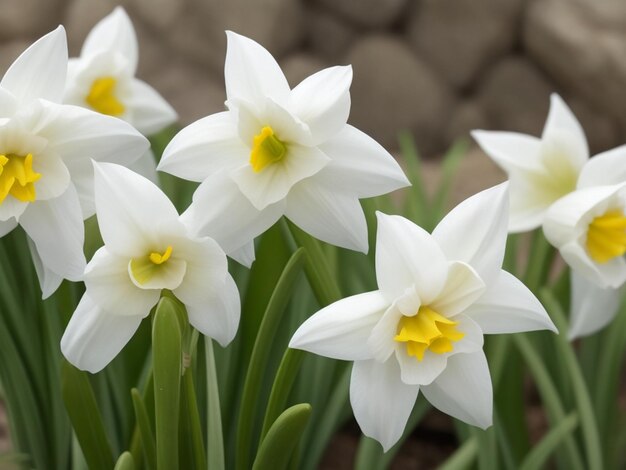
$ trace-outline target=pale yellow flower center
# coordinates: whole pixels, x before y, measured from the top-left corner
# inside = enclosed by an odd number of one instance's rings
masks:
[[[112,77],[102,77],[97,79],[93,82],[86,101],[93,109],[103,114],[114,116],[119,116],[123,114],[125,110],[125,107],[115,94],[117,84],[117,80]]]
[[[0,203],[1,205],[9,194],[20,201],[25,202],[33,202],[36,198],[36,192],[34,183],[40,179],[42,175],[32,170],[33,155],[29,153],[25,156],[12,154],[0,155]]]
[[[587,250],[591,258],[598,263],[605,263],[616,257],[623,256],[626,252],[626,217],[622,210],[610,210],[601,216],[594,218],[588,227],[586,245]]]
[[[149,281],[161,268],[170,259],[173,249],[170,244],[163,253],[155,252],[151,252],[149,255],[138,258],[133,258],[130,263],[130,267],[131,273],[137,283],[142,285]]]
[[[398,333],[393,339],[398,342],[406,343],[406,351],[409,356],[417,357],[415,358],[421,362],[427,349],[437,354],[442,354],[453,350],[453,342],[458,341],[464,337],[464,333],[457,330],[456,326],[458,322],[449,319],[441,315],[430,308],[422,306],[416,315],[411,317],[403,316],[398,325]]]
[[[253,138],[253,146],[250,155],[250,164],[255,172],[259,172],[268,166],[277,162],[283,159],[287,151],[286,145],[275,136],[273,129],[269,126],[265,126],[258,135]]]

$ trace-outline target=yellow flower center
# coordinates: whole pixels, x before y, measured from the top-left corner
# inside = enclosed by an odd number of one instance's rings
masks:
[[[115,91],[117,83],[116,79],[111,77],[103,77],[97,79],[93,82],[89,93],[85,101],[95,110],[103,114],[115,116],[119,116],[123,114],[125,110],[125,106],[119,101],[115,94]]]
[[[422,361],[427,349],[438,354],[442,354],[453,350],[453,343],[463,338],[464,334],[456,329],[457,322],[451,320],[441,315],[430,308],[422,306],[416,315],[411,317],[403,316],[398,325],[398,333],[393,339],[398,342],[406,343],[406,351],[409,356],[416,357],[418,361]]]
[[[137,282],[142,285],[149,281],[168,260],[171,256],[173,249],[170,244],[163,253],[156,252],[152,252],[147,256],[132,259],[130,263],[130,268],[132,275]]]
[[[285,156],[287,149],[284,143],[275,136],[273,129],[269,126],[265,126],[258,135],[253,138],[253,146],[250,155],[250,164],[255,172],[260,172],[266,167],[281,160]]]
[[[34,183],[40,179],[42,175],[33,171],[33,155],[29,153],[25,156],[10,154],[4,155],[0,153],[0,205],[9,194],[20,201],[25,202],[33,202],[36,198],[36,192]]]
[[[594,218],[588,227],[586,245],[587,250],[592,259],[599,263],[605,263],[616,257],[626,254],[626,217],[621,210],[610,210],[601,216]]]

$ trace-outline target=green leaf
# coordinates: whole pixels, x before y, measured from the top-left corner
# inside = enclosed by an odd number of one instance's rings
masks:
[[[413,135],[409,131],[399,133],[398,138],[399,146],[405,163],[407,167],[407,176],[412,186],[408,189],[409,193],[403,213],[420,226],[425,227],[429,224],[429,201],[425,190],[424,177],[421,166],[420,156],[416,147]]]
[[[438,187],[433,200],[433,218],[431,222],[433,228],[438,221],[442,219],[447,211],[453,187],[453,183],[468,149],[470,143],[465,139],[461,139],[454,143],[452,147],[447,151],[443,159],[441,167],[441,175]]]
[[[546,461],[563,440],[571,434],[578,424],[578,415],[574,412],[571,413],[563,420],[551,429],[541,441],[533,447],[520,466],[518,470],[534,470],[544,468]]]
[[[184,402],[185,406],[185,412],[189,428],[185,435],[186,439],[190,441],[192,452],[194,468],[197,470],[205,470],[207,466],[206,456],[205,452],[201,425],[191,367],[188,367],[184,373],[182,387],[185,398]]]
[[[253,428],[255,420],[255,411],[259,405],[257,399],[263,376],[268,373],[267,368],[267,361],[281,317],[285,310],[301,270],[304,259],[304,249],[301,248],[294,253],[285,267],[267,306],[253,349],[244,385],[237,429],[236,456],[236,468],[244,470],[248,468]]]
[[[222,424],[219,391],[217,379],[217,374],[212,340],[206,336],[205,341],[205,347],[207,375],[207,446],[208,468],[212,470],[224,470],[225,466],[224,448]]]
[[[62,370],[62,393],[64,402],[78,441],[90,470],[110,470],[114,465],[113,455],[104,427],[91,385],[86,374],[65,361]]]
[[[133,457],[130,452],[123,452],[115,465],[114,470],[135,470],[135,465]]]
[[[309,404],[299,404],[291,407],[284,411],[277,419],[270,428],[265,438],[261,443],[260,447],[252,467],[253,470],[282,470],[286,468],[292,455],[309,420],[311,412],[311,408]]]
[[[471,468],[478,454],[478,443],[476,437],[471,437],[464,442],[442,465],[438,467],[438,470],[461,470]]]
[[[585,381],[572,346],[565,334],[557,334],[554,338],[560,357],[561,363],[567,372],[572,386],[580,420],[588,464],[588,468],[598,469],[603,468],[603,458],[600,438],[593,407]],[[563,333],[568,330],[566,318],[560,306],[549,290],[543,289],[540,293],[540,299],[551,317],[559,332]]]
[[[157,470],[169,470],[178,468],[178,443],[180,388],[182,367],[182,356],[181,331],[177,311],[178,306],[171,298],[163,297],[159,302],[155,312],[152,335],[153,351],[153,366],[156,430]]]
[[[157,466],[156,459],[156,448],[153,433],[147,411],[140,393],[135,387],[131,391],[131,395],[133,403],[137,426],[146,463],[149,470],[155,470]]]

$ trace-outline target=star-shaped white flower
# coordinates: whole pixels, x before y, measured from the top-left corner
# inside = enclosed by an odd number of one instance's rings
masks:
[[[98,222],[105,245],[96,252],[85,271],[86,291],[70,321],[61,342],[62,352],[69,361],[80,369],[97,372],[109,363],[125,345],[160,298],[163,290],[168,290],[185,305],[190,324],[202,333],[215,339],[224,346],[232,340],[237,331],[240,314],[240,301],[237,287],[227,269],[226,255],[214,240],[207,237],[194,237],[181,221],[172,203],[154,183],[124,167],[113,164],[96,164],[95,194]]]
[[[80,280],[85,266],[83,251],[84,232],[83,215],[89,215],[89,203],[93,189],[93,172],[90,159],[112,161],[129,164],[138,159],[149,147],[148,141],[125,122],[78,107],[60,104],[64,90],[67,67],[67,47],[64,28],[60,27],[38,40],[16,59],[0,82],[0,237],[4,235],[20,224],[29,236],[29,244],[45,298],[55,291],[63,278],[75,281]]]
[[[479,193],[460,204],[444,218],[431,235],[403,217],[379,214],[376,253],[376,272],[379,290],[349,297],[332,304],[313,315],[294,334],[289,346],[336,359],[354,361],[350,390],[350,398],[355,417],[365,435],[378,440],[387,451],[401,436],[419,391],[437,408],[470,424],[485,428],[492,423],[492,386],[483,347],[483,334],[516,332],[555,328],[541,304],[519,280],[501,269],[506,242],[508,193],[504,184]]]
[[[64,98],[67,103],[88,108],[98,112],[120,118],[128,122],[144,135],[149,136],[176,122],[177,114],[159,93],[146,83],[135,77],[138,61],[138,43],[133,25],[124,8],[117,6],[114,11],[95,25],[88,35],[83,45],[80,56],[69,60],[68,76]],[[146,152],[138,161],[129,167],[156,182],[156,162],[152,152]]]
[[[158,169],[188,180],[202,183],[194,195],[192,205],[184,215],[199,232],[214,237],[230,255],[247,264],[253,260],[252,240],[285,215],[303,230],[328,243],[365,252],[367,248],[367,231],[365,219],[358,199],[380,195],[408,185],[408,180],[392,156],[366,134],[347,124],[350,107],[351,67],[331,67],[308,77],[291,90],[283,73],[270,53],[254,41],[227,31],[228,43],[225,67],[225,75],[228,110],[199,120],[181,131],[166,148]]]

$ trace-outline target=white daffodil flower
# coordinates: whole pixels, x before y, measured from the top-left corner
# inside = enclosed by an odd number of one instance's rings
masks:
[[[292,90],[278,64],[268,51],[252,40],[227,31],[228,44],[225,67],[225,76],[228,111],[208,116],[183,129],[166,147],[158,169],[185,179],[202,183],[194,195],[192,204],[184,216],[191,222],[198,232],[214,237],[230,255],[249,265],[254,258],[251,241],[285,215],[303,230],[328,243],[355,250],[367,252],[367,227],[359,199],[383,194],[408,185],[408,180],[392,156],[366,134],[347,124],[350,106],[351,67],[330,67],[308,77]]]
[[[64,98],[67,103],[88,108],[103,114],[114,116],[129,122],[141,133],[148,136],[156,133],[177,120],[177,114],[158,92],[144,82],[135,77],[138,61],[138,44],[135,31],[131,21],[124,9],[118,5],[114,11],[95,25],[88,35],[83,45],[80,57],[69,59],[68,76]],[[156,182],[156,162],[153,154],[149,151],[128,167]]]
[[[95,164],[95,200],[99,225],[105,245],[97,251],[85,270],[86,291],[71,319],[61,341],[61,349],[66,358],[77,367],[94,373],[102,369],[117,355],[158,301],[163,290],[171,291],[186,307],[190,324],[203,334],[215,339],[222,345],[228,344],[236,334],[240,315],[240,301],[237,286],[228,272],[226,255],[214,240],[206,237],[200,238],[191,235],[171,202],[159,188],[147,179],[118,164]]]
[[[430,234],[405,218],[378,213],[378,227],[376,253],[376,273],[379,290],[349,297],[332,304],[313,315],[294,334],[289,346],[336,359],[354,361],[350,390],[350,398],[355,417],[364,434],[379,441],[386,451],[400,438],[420,390],[435,407],[467,423],[485,428],[492,424],[492,385],[483,347],[483,334],[520,332],[544,329],[557,331],[541,304],[520,280],[501,269],[506,244],[508,192],[506,183],[472,196],[452,210]]]
[[[473,131],[472,136],[491,159],[507,173],[510,184],[510,232],[522,232],[540,227],[548,208],[561,197],[576,189],[577,182],[581,171],[589,159],[588,145],[582,128],[572,112],[558,95],[552,94],[550,109],[541,138],[514,132],[490,131]]]
[[[85,265],[83,250],[84,232],[83,215],[89,215],[89,201],[93,199],[93,171],[90,159],[111,161],[128,164],[138,159],[149,147],[148,141],[125,122],[74,106],[61,105],[67,69],[67,46],[64,28],[60,27],[41,38],[20,55],[7,71],[0,82],[0,236],[4,236],[18,225],[22,226],[29,238],[29,244],[45,298],[53,293],[64,278],[74,281],[81,280]]]

